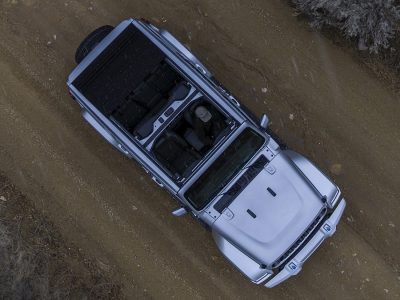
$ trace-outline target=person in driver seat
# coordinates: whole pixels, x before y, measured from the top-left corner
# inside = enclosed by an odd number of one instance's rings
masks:
[[[196,134],[202,141],[205,145],[210,145],[214,139],[214,132],[213,119],[212,121],[213,116],[212,113],[204,106],[200,105],[195,109],[194,114],[195,116],[193,124],[194,130]]]

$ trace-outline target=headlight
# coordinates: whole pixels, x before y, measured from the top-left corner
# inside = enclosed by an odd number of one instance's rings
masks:
[[[331,208],[335,207],[341,197],[341,191],[338,187],[337,190],[337,192],[335,196],[330,200],[328,202],[328,206]]]

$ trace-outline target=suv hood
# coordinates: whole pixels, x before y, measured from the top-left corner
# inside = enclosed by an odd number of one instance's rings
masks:
[[[224,211],[221,216],[214,222],[213,229],[243,252],[256,261],[269,267],[290,248],[295,241],[312,225],[325,206],[321,199],[319,194],[285,154],[281,152],[260,172]]]

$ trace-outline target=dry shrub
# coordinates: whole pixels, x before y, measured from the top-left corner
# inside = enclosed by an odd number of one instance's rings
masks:
[[[393,39],[399,30],[400,18],[400,6],[398,1],[392,0],[292,0],[299,12],[306,15],[310,20],[311,25],[316,28],[321,28],[325,26],[329,26],[340,30],[347,38],[354,39],[358,42],[358,46],[360,50],[367,49],[376,53],[382,48],[386,49],[390,47],[390,40]]]
[[[120,286],[113,281],[112,275],[100,269],[96,262],[84,256],[79,249],[72,245],[66,244],[52,223],[48,222],[45,217],[32,206],[29,200],[22,195],[0,173],[0,195],[7,201],[0,201],[0,299],[122,299],[122,291]]]

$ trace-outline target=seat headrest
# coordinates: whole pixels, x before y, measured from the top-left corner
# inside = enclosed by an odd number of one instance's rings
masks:
[[[181,100],[185,98],[188,94],[190,90],[190,88],[187,84],[186,82],[180,82],[170,93],[170,99],[173,100]]]

